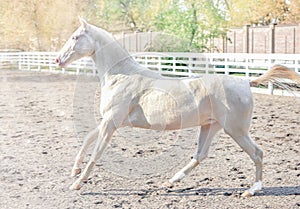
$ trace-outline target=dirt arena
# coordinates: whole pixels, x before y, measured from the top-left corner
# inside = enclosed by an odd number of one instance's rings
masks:
[[[264,151],[264,187],[262,192],[251,198],[241,198],[240,194],[253,183],[255,171],[253,163],[231,138],[221,132],[215,139],[210,150],[209,157],[187,177],[173,188],[167,191],[160,188],[161,183],[172,176],[188,162],[194,151],[198,129],[190,129],[179,131],[162,132],[125,128],[117,132],[103,157],[92,172],[91,177],[80,191],[69,191],[68,187],[75,180],[69,176],[75,157],[84,136],[100,120],[97,107],[99,100],[99,90],[98,81],[91,77],[8,70],[0,70],[0,208],[104,208],[269,208],[300,208],[300,98],[254,94],[255,106],[251,131],[252,137]]]

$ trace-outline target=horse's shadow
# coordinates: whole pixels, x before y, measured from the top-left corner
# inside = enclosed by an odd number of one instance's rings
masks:
[[[163,189],[142,189],[138,190],[130,189],[107,189],[100,192],[84,192],[80,195],[95,196],[106,196],[110,195],[115,196],[146,196],[149,194],[155,194],[161,196],[224,196],[239,195],[243,193],[247,188],[207,188],[195,189],[192,187],[187,187],[187,188],[167,190]],[[257,193],[256,196],[283,196],[296,195],[300,195],[300,186],[283,186],[281,187],[264,187],[263,190]]]

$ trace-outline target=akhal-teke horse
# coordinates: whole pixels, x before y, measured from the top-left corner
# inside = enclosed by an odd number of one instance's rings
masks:
[[[250,156],[256,167],[256,177],[253,186],[244,192],[242,196],[251,196],[262,189],[262,168],[263,152],[250,137],[249,131],[253,109],[253,99],[250,86],[255,86],[268,81],[274,81],[279,78],[293,80],[300,85],[300,76],[295,72],[281,65],[275,65],[263,75],[252,81],[225,75],[205,75],[200,78],[167,78],[138,64],[120,44],[115,40],[111,34],[104,30],[88,23],[84,19],[79,18],[81,24],[65,44],[56,60],[57,64],[61,67],[65,67],[72,62],[86,56],[91,57],[96,65],[101,84],[101,93],[100,112],[103,118],[98,127],[86,136],[82,147],[76,157],[72,172],[72,176],[80,175],[69,189],[76,190],[81,188],[82,184],[88,177],[93,167],[110,141],[113,134],[116,129],[126,126],[157,130],[169,130],[182,129],[190,127],[200,127],[201,131],[199,136],[196,150],[191,161],[171,178],[162,185],[166,187],[172,187],[174,183],[179,181],[187,175],[206,158],[213,138],[218,131],[223,129],[225,133],[232,137],[241,148]],[[96,140],[91,157],[82,173],[80,168],[88,147]]]

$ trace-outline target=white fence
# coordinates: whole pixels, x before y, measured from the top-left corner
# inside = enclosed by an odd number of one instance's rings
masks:
[[[282,64],[299,73],[300,71],[300,54],[257,54],[235,53],[169,53],[143,52],[141,53],[131,54],[135,60],[149,69],[154,70],[163,75],[172,76],[192,77],[207,74],[223,74],[236,76],[240,76],[243,78],[252,79],[262,74],[268,69],[275,64]],[[58,53],[52,52],[6,52],[4,53],[0,53],[0,67],[12,68],[16,68],[20,70],[43,71],[60,72],[74,74],[85,74],[96,75],[96,69],[91,59],[87,58],[82,59],[73,63],[65,69],[58,68],[54,61]]]
[[[54,52],[11,52],[7,53],[0,53],[0,68],[12,68],[20,70],[39,71],[46,71],[62,73],[76,74],[80,74],[84,73],[91,74],[95,75],[96,73],[94,64],[92,60],[87,58],[79,60],[71,64],[68,68],[64,69],[65,68],[59,68],[55,62],[55,58],[57,57],[58,53]]]
[[[257,54],[235,53],[159,53],[155,53],[151,52],[147,53],[144,52],[131,55],[141,64],[153,70],[158,70],[160,74],[166,75],[183,76],[194,76],[200,74],[216,73],[220,74],[220,73],[228,75],[239,75],[247,78],[256,77],[263,73],[268,69],[275,64],[282,64],[299,73],[300,71],[300,55],[294,54]]]

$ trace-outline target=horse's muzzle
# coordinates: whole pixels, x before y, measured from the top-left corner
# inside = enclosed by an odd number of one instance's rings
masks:
[[[60,58],[58,56],[55,60],[55,63],[59,65],[60,63]]]

